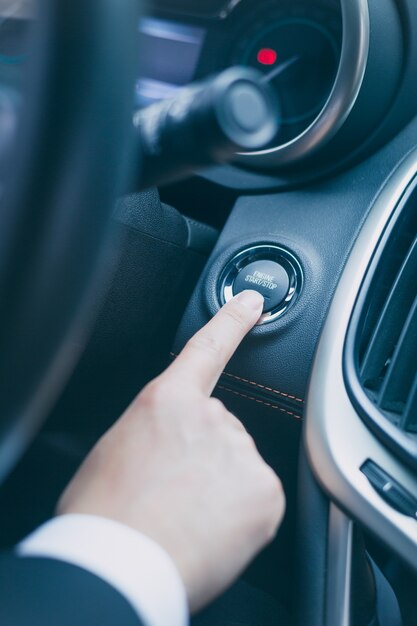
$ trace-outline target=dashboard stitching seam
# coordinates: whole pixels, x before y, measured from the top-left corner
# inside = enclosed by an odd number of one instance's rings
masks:
[[[223,373],[224,375],[235,379],[269,391],[286,398],[294,400],[301,403],[304,403],[304,400],[295,396],[258,383],[238,376],[225,371]]]
[[[260,388],[274,393],[288,399],[294,400],[301,403],[304,403],[304,399],[299,398],[295,396],[275,389],[247,379],[238,376],[225,371],[221,374],[240,381]],[[177,358],[178,355],[170,351],[170,355],[174,358]]]
[[[221,385],[217,385],[217,389],[219,389],[233,394],[266,406],[272,409],[280,411],[290,416],[295,419],[299,420],[303,417],[292,412],[286,410],[281,407],[247,395],[228,388]]]

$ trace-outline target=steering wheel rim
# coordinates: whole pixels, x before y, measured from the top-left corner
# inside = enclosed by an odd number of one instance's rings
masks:
[[[132,136],[132,106],[136,51],[137,0],[42,0],[35,30],[24,109],[13,156],[3,169],[3,179],[8,181],[0,208],[0,484],[21,455],[45,417],[74,367],[92,321],[91,313],[105,274],[102,263],[110,215],[117,193],[121,191],[128,175]]]

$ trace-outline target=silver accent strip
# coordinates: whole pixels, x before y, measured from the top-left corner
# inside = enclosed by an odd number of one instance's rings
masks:
[[[326,605],[325,612],[325,626],[351,626],[350,617],[351,582],[353,527],[353,522],[332,503],[329,514],[329,532],[328,537]]]
[[[366,426],[358,415],[349,399],[345,386],[343,372],[343,355],[346,333],[359,290],[375,250],[388,222],[409,186],[417,175],[417,150],[413,150],[396,170],[377,199],[359,235],[338,285],[318,347],[310,381],[307,403],[305,437],[308,454],[315,474],[328,494],[355,518],[359,520],[413,567],[417,569],[417,524],[415,520],[397,512],[379,496],[359,469],[367,459],[372,459],[413,494],[417,498],[417,482],[414,474],[380,442]]]
[[[221,11],[220,10],[219,17],[220,19],[224,19],[228,17],[233,11],[237,6],[241,4],[243,0],[228,0],[225,4]]]
[[[332,91],[326,103],[316,119],[303,133],[286,144],[265,150],[248,153],[238,153],[236,161],[248,164],[265,167],[269,167],[292,164],[304,158],[323,146],[334,136],[344,123],[349,115],[358,97],[366,70],[369,52],[370,38],[370,22],[368,4],[367,0],[340,0],[341,4],[343,27],[343,40],[339,68]]]

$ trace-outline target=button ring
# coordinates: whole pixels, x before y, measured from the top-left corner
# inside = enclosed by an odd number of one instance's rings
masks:
[[[266,296],[265,301],[264,311],[257,325],[269,324],[284,315],[295,302],[301,291],[303,283],[303,271],[297,258],[286,248],[272,244],[260,244],[242,250],[233,256],[226,265],[221,273],[218,285],[218,298],[221,306],[233,298],[238,293],[244,289],[254,289]],[[245,273],[246,267],[249,271]]]

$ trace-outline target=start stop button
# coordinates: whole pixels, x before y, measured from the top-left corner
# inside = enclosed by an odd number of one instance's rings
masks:
[[[276,309],[285,299],[288,294],[290,286],[290,279],[287,272],[282,265],[277,262],[269,260],[260,260],[251,263],[240,270],[233,283],[233,296],[247,289],[252,289],[261,293],[265,300],[264,307],[264,312],[270,311]]]
[[[286,248],[272,244],[258,244],[240,251],[227,263],[220,276],[218,287],[219,300],[222,305],[242,291],[249,289],[255,290],[262,294],[265,300],[263,313],[258,323],[263,324],[274,321],[285,313],[293,305],[301,291],[303,280],[302,268],[296,257]]]

